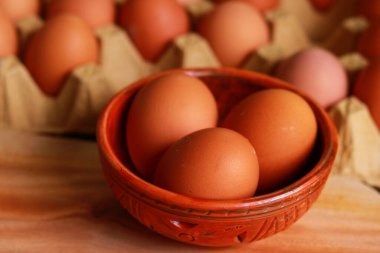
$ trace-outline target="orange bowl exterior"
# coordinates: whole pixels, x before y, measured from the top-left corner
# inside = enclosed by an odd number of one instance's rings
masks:
[[[337,149],[337,135],[335,127],[326,112],[309,98],[282,81],[263,75],[242,70],[221,68],[219,69],[181,69],[162,72],[141,80],[124,89],[113,98],[104,111],[99,121],[97,135],[99,149],[105,177],[114,195],[120,203],[134,217],[147,227],[165,236],[182,242],[199,245],[220,247],[234,245],[262,239],[285,229],[301,217],[318,197],[329,175]],[[129,106],[137,90],[150,81],[158,77],[170,73],[182,73],[202,79],[212,91],[217,101],[221,120],[236,103],[253,92],[263,89],[272,88],[281,88],[294,91],[304,97],[312,108],[318,122],[318,143],[315,150],[314,161],[305,171],[304,175],[291,185],[272,193],[239,200],[208,200],[191,198],[162,189],[142,179],[134,173],[133,165],[129,159],[125,142],[125,124]]]

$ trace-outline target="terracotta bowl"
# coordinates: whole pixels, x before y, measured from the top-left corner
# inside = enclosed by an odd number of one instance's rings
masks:
[[[262,239],[285,229],[301,217],[311,206],[318,197],[329,175],[337,148],[337,136],[335,127],[324,110],[307,97],[301,94],[305,98],[312,108],[318,121],[318,140],[311,160],[304,170],[304,174],[297,180],[286,187],[272,193],[239,200],[207,200],[197,199],[174,193],[158,187],[142,179],[134,173],[133,165],[129,159],[125,141],[126,116],[134,94],[144,85],[157,77],[171,73],[182,73],[202,79],[212,91],[217,101],[221,119],[238,102],[243,98],[256,91],[269,88],[282,88],[300,93],[282,81],[263,75],[251,72],[233,69],[186,69],[163,72],[141,80],[126,88],[116,95],[108,105],[103,113],[99,122],[97,136],[101,159],[106,179],[113,193],[120,203],[134,217],[147,227],[165,236],[182,242],[207,246],[227,246],[250,242]]]

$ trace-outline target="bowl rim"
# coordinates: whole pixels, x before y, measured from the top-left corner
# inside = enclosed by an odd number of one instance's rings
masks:
[[[188,210],[237,210],[257,208],[265,206],[278,204],[293,195],[301,194],[305,190],[316,184],[320,181],[320,175],[324,170],[326,178],[331,170],[331,164],[335,157],[337,152],[337,131],[331,119],[325,110],[320,106],[311,98],[284,81],[267,75],[251,71],[232,68],[220,67],[222,68],[190,68],[174,69],[160,72],[141,79],[126,87],[117,93],[109,102],[103,111],[99,119],[97,129],[97,141],[99,150],[111,164],[113,170],[122,183],[127,182],[132,185],[128,189],[135,191],[138,195],[152,200],[158,204],[163,204],[171,208],[178,207]],[[212,76],[232,76],[264,84],[272,85],[292,91],[302,96],[308,103],[312,107],[314,114],[318,113],[318,129],[322,128],[323,148],[320,158],[315,166],[306,174],[291,184],[276,191],[261,195],[243,199],[231,200],[213,200],[190,197],[163,189],[141,178],[135,174],[124,165],[112,151],[112,148],[106,131],[111,112],[118,100],[123,98],[125,94],[138,88],[148,82],[161,76],[173,73],[183,73],[193,77]]]

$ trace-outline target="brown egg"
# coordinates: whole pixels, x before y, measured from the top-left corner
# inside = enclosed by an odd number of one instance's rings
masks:
[[[177,36],[187,33],[189,29],[189,22],[187,14],[185,10],[177,1],[171,0],[128,0],[121,6],[120,17],[120,24],[127,32],[137,48],[145,59],[151,61],[156,61],[172,41]]]
[[[239,0],[241,1],[245,1],[254,5],[258,10],[262,12],[266,12],[270,10],[272,10],[278,7],[279,5],[280,0]],[[229,1],[237,1],[235,0],[214,0],[214,2],[219,3]]]
[[[30,16],[38,15],[40,5],[39,0],[0,0],[0,8],[15,22],[24,18],[26,18]]]
[[[380,131],[380,59],[370,61],[370,65],[362,71],[358,77],[354,86],[354,95],[364,102],[368,107],[371,114]]]
[[[380,19],[378,20],[374,20],[370,22],[370,26],[369,27],[361,36],[358,43],[358,51],[363,55],[368,58],[376,58],[380,56]]]
[[[266,12],[270,10],[274,9],[278,7],[279,3],[280,0],[247,0],[250,2],[259,10],[263,12]]]
[[[242,101],[235,107],[231,111],[223,122],[222,126],[232,129],[240,133],[244,136],[249,139],[256,151],[259,162],[260,172],[258,191],[265,193],[276,190],[290,183],[298,176],[309,157],[313,149],[317,133],[317,125],[315,117],[312,110],[306,101],[298,95],[290,91],[278,89],[270,89],[254,93]]]
[[[178,0],[176,1],[182,5],[186,6],[187,5],[199,2],[203,1],[201,0]]]
[[[342,64],[333,54],[326,50],[319,48],[309,48],[299,52],[282,62],[276,72],[276,76],[290,83],[313,98],[324,107],[326,108],[338,102],[347,96],[348,92],[348,80],[346,72]]]
[[[16,55],[18,47],[18,40],[17,35],[16,28],[12,22],[6,14],[0,10],[0,33],[1,37],[0,50],[0,58],[3,57],[11,55]]]
[[[223,128],[210,128],[197,131],[181,139],[172,145],[167,151],[159,163],[155,174],[154,181],[156,185],[171,191],[192,197],[207,199],[241,199],[253,196],[256,190],[259,177],[259,169],[256,154],[254,149],[248,140],[237,132]]]
[[[217,109],[216,102],[212,94],[206,85],[199,79],[179,74],[174,74],[158,78],[147,85],[138,93],[132,104],[128,115],[127,128],[127,144],[129,153],[132,160],[140,175],[149,180],[152,179],[153,173],[155,168],[164,151],[173,143],[184,136],[197,130],[216,126],[217,118]]]
[[[50,19],[32,38],[26,49],[25,58],[25,64],[33,77],[43,92],[50,96],[57,96],[61,89],[64,81],[68,74],[75,68],[85,64],[94,63],[98,62],[99,56],[99,48],[96,38],[91,29],[83,20],[73,15],[64,14]]]
[[[237,67],[241,65],[247,57],[255,51],[259,47],[265,44],[269,41],[269,30],[262,15],[250,4],[240,1],[228,1],[219,5],[212,11],[201,19],[197,30],[210,44],[217,57],[224,66]]]
[[[63,13],[71,14],[76,15],[80,17],[93,28],[97,28],[103,26],[113,23],[115,18],[115,4],[114,0],[57,0],[52,0],[47,6],[47,19]]]

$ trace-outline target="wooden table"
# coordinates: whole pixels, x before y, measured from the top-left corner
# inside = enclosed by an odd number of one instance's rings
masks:
[[[374,190],[352,179],[338,176],[331,176],[322,195],[310,211],[295,224],[285,231],[264,240],[235,248],[213,249],[185,245],[162,237],[150,231],[131,218],[118,204],[111,194],[103,178],[100,166],[95,142],[36,135],[1,129],[0,134],[0,253],[25,252],[51,253],[60,252],[114,252],[293,252],[351,252],[376,253],[380,252],[380,195]]]

